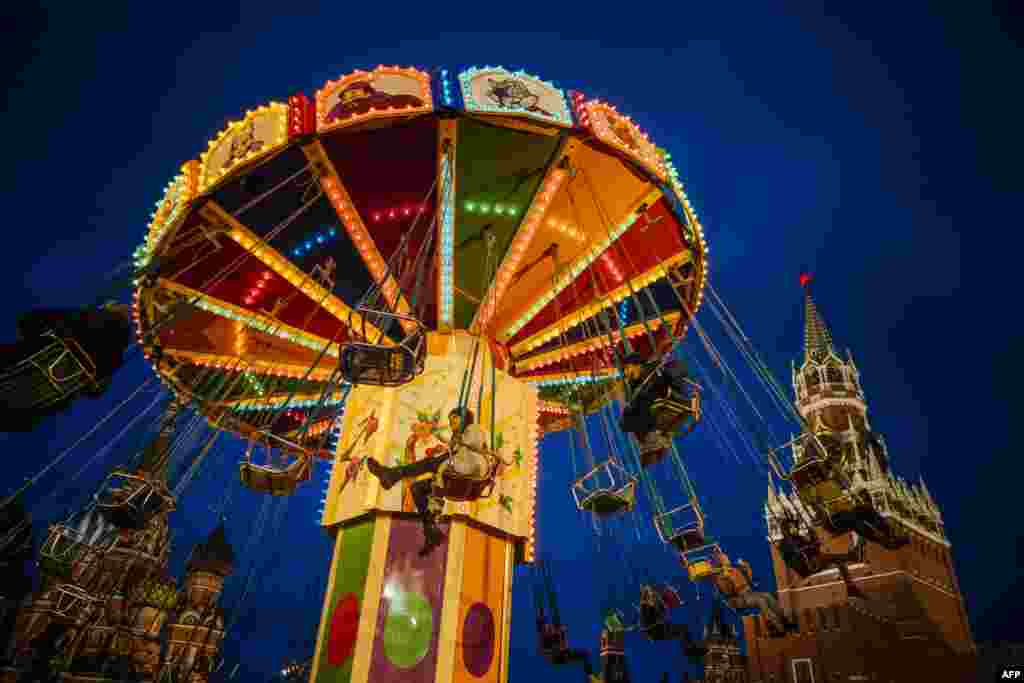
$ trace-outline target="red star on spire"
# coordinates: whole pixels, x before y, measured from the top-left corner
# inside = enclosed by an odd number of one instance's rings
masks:
[[[800,274],[799,280],[801,287],[805,288],[811,283],[812,277],[810,273],[805,272]]]

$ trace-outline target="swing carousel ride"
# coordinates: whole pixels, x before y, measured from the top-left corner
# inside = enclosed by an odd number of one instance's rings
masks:
[[[568,487],[581,514],[598,525],[637,511],[642,492],[657,535],[695,583],[721,573],[720,548],[706,532],[704,513],[675,441],[703,423],[702,385],[676,370],[690,326],[720,369],[722,360],[695,319],[707,286],[708,262],[704,234],[669,156],[612,105],[519,72],[489,66],[453,73],[384,66],[329,81],[311,98],[300,94],[253,109],[229,125],[170,182],[136,254],[132,316],[138,345],[174,401],[161,425],[168,443],[177,412],[188,406],[218,434],[227,433],[246,443],[239,483],[269,497],[289,496],[309,479],[316,459],[331,463],[321,522],[335,539],[310,681],[353,681],[506,679],[513,564],[535,561],[535,505],[541,436],[568,431],[571,456],[584,464]],[[418,552],[422,535],[412,481],[386,488],[364,465],[368,458],[397,467],[458,447],[468,415],[482,433],[487,466],[474,473],[445,468],[435,478],[443,538],[431,553]],[[156,451],[149,465],[115,471],[97,499],[100,512],[118,529],[139,529],[175,505],[176,493],[158,476],[168,457]],[[52,349],[17,366],[17,372],[37,374],[40,391],[62,392],[51,356],[68,363],[89,355],[57,336]],[[808,509],[826,514],[820,496],[808,498]],[[771,451],[778,475],[787,476],[779,454]],[[65,527],[49,545],[71,542]],[[824,463],[815,481],[832,480]]]

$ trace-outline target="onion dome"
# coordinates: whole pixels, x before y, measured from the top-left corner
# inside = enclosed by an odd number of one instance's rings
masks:
[[[155,576],[145,580],[136,585],[130,596],[130,602],[135,605],[152,607],[167,611],[173,608],[177,603],[178,597],[176,581],[172,577],[165,576]]]
[[[234,552],[226,538],[226,533],[223,520],[204,542],[195,546],[186,566],[188,572],[200,571],[209,572],[224,577],[232,573],[234,566]]]

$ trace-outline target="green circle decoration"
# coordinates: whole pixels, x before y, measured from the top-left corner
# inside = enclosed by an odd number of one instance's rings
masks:
[[[402,591],[390,600],[383,630],[383,645],[385,656],[395,666],[402,669],[408,669],[417,665],[426,655],[430,647],[433,628],[433,612],[429,600],[420,593]]]

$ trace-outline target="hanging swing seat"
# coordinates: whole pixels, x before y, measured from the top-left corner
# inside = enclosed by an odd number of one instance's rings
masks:
[[[249,489],[262,493],[267,493],[273,496],[288,496],[293,494],[301,482],[309,480],[311,476],[311,467],[307,458],[300,458],[283,468],[279,468],[263,465],[257,465],[250,462],[243,462],[239,464],[239,474],[241,483]]]
[[[101,600],[83,588],[72,583],[61,583],[54,588],[52,595],[52,616],[62,619],[79,619],[97,603]]]
[[[106,520],[120,529],[137,530],[143,529],[156,517],[169,512],[175,509],[174,497],[167,489],[166,484],[152,477],[134,474],[119,470],[109,475],[106,487],[107,493],[97,504],[97,508]]]
[[[459,474],[449,467],[443,467],[439,473],[439,486],[441,494],[446,500],[454,502],[470,502],[488,498],[492,495],[496,482],[497,470],[500,463],[495,457],[488,457],[488,467],[484,474],[478,477]]]
[[[672,436],[681,436],[692,432],[701,418],[701,392],[698,384],[688,379],[683,381],[688,385],[685,395],[674,389],[669,389],[664,397],[656,398],[651,405],[651,410],[658,430]]]
[[[654,525],[662,542],[673,545],[679,553],[680,564],[686,569],[691,581],[698,582],[720,573],[721,567],[718,557],[720,550],[718,544],[706,534],[703,513],[697,500],[693,498],[690,502],[656,516],[654,520]]]
[[[599,517],[605,517],[630,511],[634,508],[636,497],[636,480],[628,475],[615,459],[610,459],[595,467],[575,482],[572,489],[574,498],[579,510],[590,512]]]
[[[62,580],[70,580],[75,562],[88,547],[81,535],[75,530],[63,525],[51,525],[47,539],[40,550],[38,563],[42,574],[46,577]]]
[[[339,369],[344,380],[355,385],[359,384],[386,387],[402,386],[412,381],[424,371],[427,347],[425,332],[421,322],[415,317],[362,308],[356,310],[360,314],[363,328],[357,338],[363,341],[351,341],[342,345],[339,357]],[[366,319],[371,316],[377,319],[390,319],[410,323],[414,326],[399,344],[389,345],[369,343],[365,331]]]
[[[95,543],[90,543],[80,531],[62,524],[55,524],[50,527],[47,537],[40,549],[38,563],[42,575],[47,578],[62,581],[70,581],[74,578],[76,566],[81,571],[86,569],[104,554],[113,548],[117,541],[117,535],[104,538]]]
[[[655,517],[655,526],[662,542],[673,545],[681,553],[686,553],[703,549],[713,543],[706,537],[703,514],[699,504],[694,498],[691,502],[677,507]]]
[[[40,349],[38,343],[33,346],[34,350],[0,371],[0,391],[4,395],[10,409],[17,411],[28,411],[43,410],[73,398],[82,392],[100,393],[104,385],[97,377],[97,367],[92,359],[73,338],[57,336],[53,331],[42,334],[44,344]],[[9,353],[17,357],[19,345],[14,345]]]
[[[841,468],[840,448],[837,442],[825,435],[820,435],[809,442],[813,448],[805,450],[806,456],[792,468],[787,478],[791,481],[801,501],[812,509],[828,516],[851,512],[856,506],[856,502],[849,491],[850,483]],[[805,439],[811,435],[803,435]],[[814,454],[811,450],[819,452]]]
[[[250,434],[250,442],[243,461],[239,463],[239,476],[241,484],[254,491],[280,497],[292,495],[300,483],[311,479],[311,459],[302,447],[292,441],[268,431],[264,430]],[[271,448],[276,447],[283,454],[292,454],[296,459],[287,465],[275,466],[268,464],[259,465],[252,462],[252,454],[258,442],[266,448],[269,463]]]

